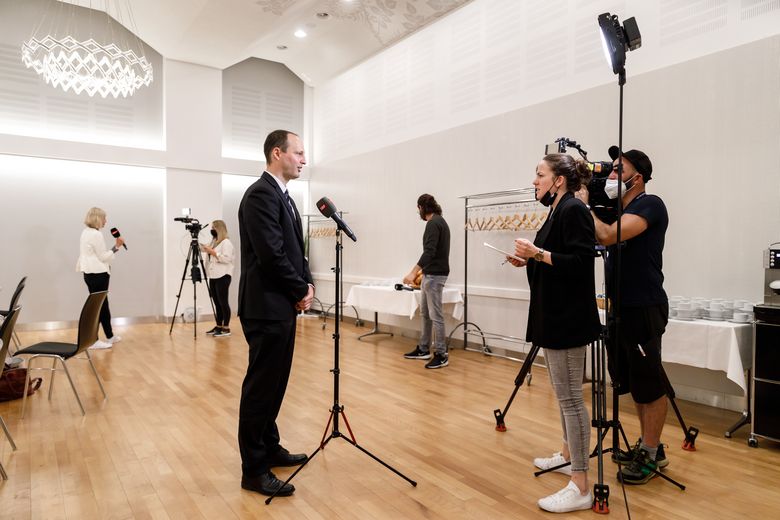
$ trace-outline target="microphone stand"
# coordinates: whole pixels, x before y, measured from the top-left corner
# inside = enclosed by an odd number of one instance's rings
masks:
[[[333,402],[323,436],[319,445],[303,464],[298,467],[277,491],[265,500],[266,506],[270,503],[280,490],[284,488],[319,452],[323,450],[332,439],[341,438],[383,466],[410,483],[413,487],[417,487],[417,482],[409,478],[358,444],[346,417],[343,405],[339,401],[340,379],[339,356],[340,352],[340,305],[335,304],[335,327],[333,336],[334,344],[334,367],[330,371],[333,375],[333,385],[334,391]],[[335,277],[335,295],[336,303],[340,301],[341,294],[340,285],[341,280],[342,240],[341,229],[337,227],[336,236],[336,265],[334,269]],[[342,418],[350,436],[345,435],[339,429],[339,417]]]

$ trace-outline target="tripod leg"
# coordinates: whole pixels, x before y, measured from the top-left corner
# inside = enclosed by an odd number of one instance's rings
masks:
[[[169,335],[172,334],[173,327],[176,317],[184,282],[190,261],[191,250],[190,250],[186,259],[183,273],[178,293],[175,307],[174,312],[172,317],[169,331]]]
[[[515,380],[515,387],[503,411],[499,409],[494,410],[494,415],[496,419],[496,430],[500,432],[505,432],[507,429],[505,423],[505,417],[516,395],[530,371],[540,348],[539,346],[533,345],[525,359]]]
[[[696,451],[695,442],[699,432],[698,428],[692,426],[688,428],[675,401],[675,392],[662,365],[661,370],[661,375],[667,390],[667,396],[670,402],[682,429],[685,437],[682,448],[687,451]]]
[[[326,444],[330,441],[332,437],[328,437],[307,459],[307,460],[297,467],[295,471],[288,478],[279,489],[270,496],[265,500],[265,504],[267,505],[277,496],[278,492],[292,480],[320,451],[324,450]],[[329,422],[330,425],[330,419]]]
[[[338,432],[334,433],[361,451],[394,473],[408,482],[414,487],[417,487],[417,482],[409,478],[362,447],[355,441],[354,435],[351,429],[344,413],[343,407],[340,408],[340,413],[349,432],[351,439]]]

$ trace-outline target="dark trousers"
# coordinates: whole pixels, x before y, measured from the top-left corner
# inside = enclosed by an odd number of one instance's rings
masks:
[[[228,328],[231,316],[231,311],[228,300],[229,290],[231,279],[231,275],[225,275],[215,279],[210,279],[210,283],[211,291],[215,307],[215,317],[217,326]]]
[[[84,279],[89,290],[90,294],[108,290],[110,277],[109,273],[84,273]],[[113,332],[111,324],[111,316],[109,307],[108,298],[106,297],[100,311],[100,322],[107,339],[113,338]]]
[[[294,316],[290,320],[276,321],[249,319],[240,319],[245,337],[249,345],[249,360],[246,374],[242,387],[239,414],[238,438],[244,477],[255,477],[270,470],[269,459],[280,450],[280,438],[276,421],[285,393],[293,357],[296,326],[296,320]]]

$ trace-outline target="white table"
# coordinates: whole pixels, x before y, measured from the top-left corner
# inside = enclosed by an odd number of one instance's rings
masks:
[[[753,332],[752,323],[734,323],[726,321],[712,321],[700,320],[684,321],[670,318],[663,338],[662,361],[725,372],[727,377],[741,387],[747,395],[749,383],[744,374],[752,365],[752,344]]]
[[[413,319],[419,307],[421,295],[419,290],[410,291],[406,290],[396,291],[394,287],[386,286],[354,285],[350,290],[346,301],[347,305],[374,311],[374,327],[372,331],[359,337],[358,340],[370,335],[383,334],[393,336],[388,332],[382,332],[378,330],[378,312],[408,317]],[[445,287],[442,296],[442,304],[454,304],[453,317],[460,319],[463,312],[463,301],[460,289]]]

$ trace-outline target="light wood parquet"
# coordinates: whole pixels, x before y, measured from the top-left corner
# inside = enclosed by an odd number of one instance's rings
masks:
[[[246,365],[247,348],[236,319],[230,338],[213,338],[202,334],[213,324],[201,323],[198,341],[192,340],[192,325],[177,325],[171,337],[165,324],[116,327],[124,339],[111,350],[93,353],[110,398],[105,402],[85,361],[69,361],[88,414],[82,417],[65,378],[58,374],[52,401],[47,400],[48,381],[28,402],[27,416],[20,421],[21,401],[0,403],[0,410],[20,449],[14,453],[0,434],[0,459],[11,479],[0,483],[0,519],[324,519],[494,519],[552,517],[537,508],[536,500],[565,486],[567,477],[556,473],[534,478],[532,459],[560,449],[559,413],[544,369],[534,368],[533,384],[521,389],[507,418],[508,432],[496,433],[492,410],[505,405],[519,367],[519,363],[454,349],[449,368],[425,371],[423,361],[405,360],[401,355],[415,346],[413,339],[383,336],[362,341],[355,339],[366,330],[344,322],[341,341],[341,401],[359,444],[420,483],[416,489],[341,439],[334,439],[293,481],[298,491],[290,498],[277,498],[267,507],[263,496],[240,489],[240,460],[236,438],[239,392]],[[722,435],[739,414],[678,401],[687,422],[701,428],[695,453],[681,450],[682,432],[670,411],[664,436],[670,463],[666,473],[688,486],[684,492],[657,478],[646,485],[626,488],[632,518],[695,519],[776,518],[780,507],[780,446],[764,440],[757,450],[746,446],[747,426],[728,440]],[[300,319],[293,371],[279,422],[284,445],[295,452],[313,452],[320,441],[332,402],[333,321],[323,331],[320,319]],[[610,488],[610,517],[627,518],[615,464],[605,463],[605,479]],[[75,331],[21,332],[22,342],[75,339]],[[622,422],[631,442],[638,436],[638,422],[628,402],[623,405]],[[563,517],[584,518],[596,514],[585,511]],[[277,474],[284,479],[292,470],[279,468]]]

